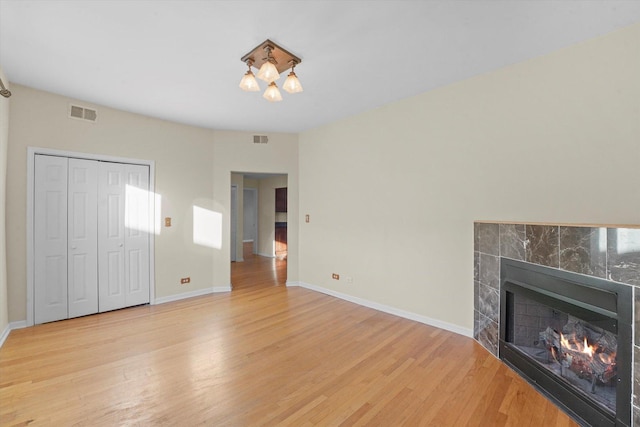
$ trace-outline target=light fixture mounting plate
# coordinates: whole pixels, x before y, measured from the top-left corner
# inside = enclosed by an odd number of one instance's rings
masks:
[[[274,64],[279,73],[283,72],[302,62],[302,60],[297,56],[291,53],[272,41],[267,39],[241,58],[242,62],[246,63],[250,60],[252,66],[258,69],[266,62],[267,53],[265,47],[269,46],[271,49],[271,56],[275,59],[276,63]]]

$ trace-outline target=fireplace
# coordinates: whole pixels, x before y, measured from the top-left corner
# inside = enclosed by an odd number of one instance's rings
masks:
[[[503,258],[500,269],[500,324],[499,357],[583,425],[631,425],[632,294],[631,287],[598,278]]]

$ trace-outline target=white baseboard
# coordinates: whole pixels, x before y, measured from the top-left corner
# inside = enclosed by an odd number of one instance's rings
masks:
[[[303,282],[291,281],[287,281],[285,286],[292,287],[301,287],[318,292],[322,293],[363,306],[404,318],[432,326],[471,338],[473,337],[473,330],[461,327],[457,325],[424,316],[418,314],[368,300],[361,298],[349,295]]]
[[[0,347],[3,347],[2,346],[12,330],[21,329],[27,327],[27,323],[25,319],[24,321],[22,321],[10,322],[5,328],[0,335]]]
[[[264,257],[271,258],[275,258],[275,255],[266,254],[262,253],[257,253],[257,255]]]
[[[5,341],[8,337],[11,330],[10,324],[7,324],[6,326],[0,335],[0,346],[1,348]]]
[[[26,320],[24,320],[20,321],[10,322],[9,327],[10,325],[11,330],[26,328],[28,325]]]
[[[225,292],[231,290],[229,285],[229,287],[215,287],[203,289],[196,290],[188,292],[177,294],[164,297],[156,298],[152,305],[157,305],[181,300],[194,297],[210,294],[217,292]]]

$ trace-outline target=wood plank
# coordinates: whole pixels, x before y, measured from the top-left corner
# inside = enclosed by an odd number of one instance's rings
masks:
[[[0,425],[84,425],[105,426],[125,424],[154,425],[410,425],[576,425],[561,411],[471,339],[301,288],[285,288],[286,261],[250,256],[244,262],[232,263],[233,292],[203,296],[156,306],[143,306],[12,331],[0,352]]]

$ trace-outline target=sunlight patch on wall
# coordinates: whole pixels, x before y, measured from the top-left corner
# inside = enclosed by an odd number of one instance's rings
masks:
[[[216,249],[221,249],[222,245],[222,214],[203,208],[193,205],[193,242],[196,244]]]
[[[161,228],[161,195],[127,184],[125,187],[125,227],[128,229],[159,235]]]

